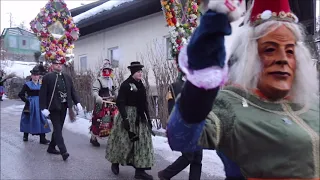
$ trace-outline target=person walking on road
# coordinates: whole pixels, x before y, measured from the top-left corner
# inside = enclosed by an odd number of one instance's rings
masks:
[[[70,76],[62,72],[63,62],[56,60],[52,61],[52,67],[53,71],[45,75],[42,80],[42,85],[40,91],[40,108],[43,114],[47,117],[49,116],[53,125],[53,131],[51,141],[47,150],[48,153],[53,154],[61,154],[64,161],[68,159],[69,155],[67,151],[62,134],[63,127],[68,107],[69,109],[69,114],[73,107],[72,100],[76,104],[79,111],[82,111],[82,107],[80,103],[77,95],[73,85],[73,82]],[[59,146],[58,147],[60,151],[56,150],[55,146]]]
[[[18,95],[25,104],[21,117],[20,126],[20,132],[24,133],[23,137],[23,141],[28,141],[28,135],[30,134],[35,135],[39,135],[40,137],[40,144],[48,144],[51,142],[45,138],[45,133],[47,133],[51,132],[51,130],[48,124],[48,122],[45,116],[40,112],[39,99],[39,93],[41,85],[39,81],[40,72],[38,68],[36,67],[30,71],[31,75],[31,81],[27,81]]]
[[[145,172],[145,170],[150,170],[154,163],[154,154],[151,134],[152,136],[152,126],[149,114],[146,90],[142,82],[142,68],[145,67],[139,63],[141,62],[133,62],[128,67],[132,74],[121,84],[116,102],[118,108],[120,113],[115,117],[114,124],[108,140],[106,152],[106,159],[112,163],[111,169],[114,174],[119,174],[119,164],[132,166],[136,169],[134,179],[151,180],[154,178]]]

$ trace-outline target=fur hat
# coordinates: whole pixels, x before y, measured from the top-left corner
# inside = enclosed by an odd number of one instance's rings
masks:
[[[111,60],[105,59],[103,65],[102,64],[101,70],[106,69],[114,70],[113,69],[113,68],[110,61]]]

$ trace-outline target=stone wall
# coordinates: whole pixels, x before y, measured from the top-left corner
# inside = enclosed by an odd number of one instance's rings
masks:
[[[5,82],[6,94],[9,99],[19,99],[18,94],[21,90],[26,81],[25,79],[19,77],[15,77],[10,79],[9,79]]]

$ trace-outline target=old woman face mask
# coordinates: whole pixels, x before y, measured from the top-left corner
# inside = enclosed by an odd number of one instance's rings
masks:
[[[274,99],[280,99],[285,97],[291,89],[294,80],[296,67],[295,49],[296,39],[293,33],[286,26],[281,26],[276,29],[258,40],[258,51],[260,59],[262,63],[262,73],[261,71],[258,87],[263,93],[265,95],[270,97],[267,98]]]

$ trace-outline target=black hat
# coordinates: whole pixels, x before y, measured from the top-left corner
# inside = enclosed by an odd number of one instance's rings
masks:
[[[139,63],[141,62],[136,61],[135,62],[131,62],[130,66],[127,67],[130,69],[131,73],[131,75],[135,74],[136,72],[141,71],[144,66]]]
[[[139,68],[143,68],[145,66],[139,63],[141,62],[137,61],[133,61],[135,62],[131,62],[130,65],[131,66],[128,66],[129,69],[139,67]]]
[[[38,67],[37,66],[33,68],[30,72],[32,75],[40,75],[40,71]]]

